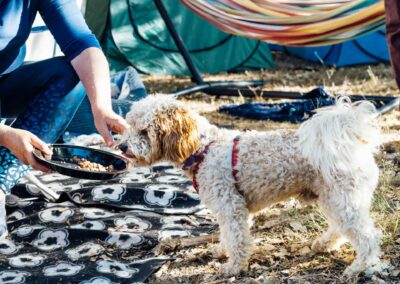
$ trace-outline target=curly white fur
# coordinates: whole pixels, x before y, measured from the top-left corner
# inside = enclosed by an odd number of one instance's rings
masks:
[[[238,164],[240,186],[242,194],[235,189],[231,165],[233,139],[239,132],[219,129],[209,123],[206,119],[191,111],[181,102],[163,95],[154,95],[134,104],[126,119],[131,127],[118,143],[127,145],[126,154],[135,163],[146,165],[166,159],[181,167],[183,158],[187,158],[201,146],[214,141],[199,169],[197,176],[200,197],[202,201],[216,216],[221,232],[219,252],[226,252],[229,258],[224,267],[224,272],[234,274],[247,267],[252,249],[252,240],[248,223],[249,215],[275,203],[291,197],[297,197],[303,200],[316,200],[329,221],[329,229],[311,246],[318,251],[327,251],[338,248],[344,239],[349,239],[357,253],[355,261],[346,269],[345,274],[351,276],[379,263],[381,233],[374,225],[369,213],[373,191],[377,187],[378,171],[373,155],[379,145],[380,137],[375,119],[376,115],[373,105],[368,102],[350,103],[347,98],[340,98],[335,105],[320,110],[296,131],[282,130],[263,132],[252,131],[240,133]],[[192,175],[194,171],[188,170],[188,176]],[[171,156],[171,151],[180,154]]]

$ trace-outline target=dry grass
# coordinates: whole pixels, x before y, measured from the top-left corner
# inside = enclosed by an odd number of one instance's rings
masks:
[[[325,219],[316,207],[303,207],[295,201],[290,201],[283,204],[279,204],[255,217],[254,234],[256,241],[256,248],[250,262],[249,270],[236,277],[226,278],[217,274],[221,261],[211,257],[215,244],[209,244],[188,248],[176,248],[168,253],[177,259],[167,263],[150,279],[150,283],[343,283],[339,276],[343,270],[354,258],[354,251],[350,245],[344,245],[340,251],[329,254],[315,254],[310,249],[310,244],[326,227]],[[270,90],[308,91],[317,86],[324,85],[331,93],[342,94],[386,95],[396,96],[400,95],[392,76],[390,66],[386,64],[345,68],[330,68],[306,62],[280,54],[276,54],[276,70],[254,71],[235,74],[222,74],[206,76],[206,80],[216,80],[263,79],[267,82],[264,88]],[[361,275],[360,279],[353,281],[360,283],[400,283],[400,133],[400,112],[394,111],[381,118],[382,129],[384,133],[385,143],[377,159],[381,169],[380,183],[375,195],[372,212],[377,224],[384,231],[383,246],[383,261],[391,265],[393,269],[371,278]],[[243,98],[215,98],[200,94],[196,94],[184,99],[201,112],[213,123],[243,130],[250,129],[264,130],[280,128],[296,128],[295,124],[248,120],[234,117],[217,112],[218,106],[224,103],[241,102]],[[163,78],[147,77],[143,79],[150,92],[170,92],[191,85],[189,78]]]

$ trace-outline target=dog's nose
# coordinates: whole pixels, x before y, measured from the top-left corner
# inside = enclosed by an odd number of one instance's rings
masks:
[[[128,145],[124,143],[120,144],[118,147],[121,151],[125,153],[128,149]]]

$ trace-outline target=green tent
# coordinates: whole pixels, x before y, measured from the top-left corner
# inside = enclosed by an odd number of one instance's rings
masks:
[[[110,1],[98,0],[88,0],[85,15],[87,21],[90,27],[101,40],[103,48],[108,58],[113,71],[117,71],[129,65],[133,65],[138,71],[148,74],[169,75],[188,75],[187,68],[152,0],[114,0]],[[164,0],[163,2],[178,32],[189,50],[198,69],[203,73],[214,73],[226,71],[237,71],[245,69],[262,69],[272,68],[274,64],[269,48],[266,43],[224,33],[202,19],[189,10],[177,0]]]

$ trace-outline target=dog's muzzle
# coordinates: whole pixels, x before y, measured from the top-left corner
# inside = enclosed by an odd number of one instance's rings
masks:
[[[124,153],[126,153],[126,152],[128,149],[128,145],[125,143],[121,143],[123,144],[120,144],[116,147]]]

